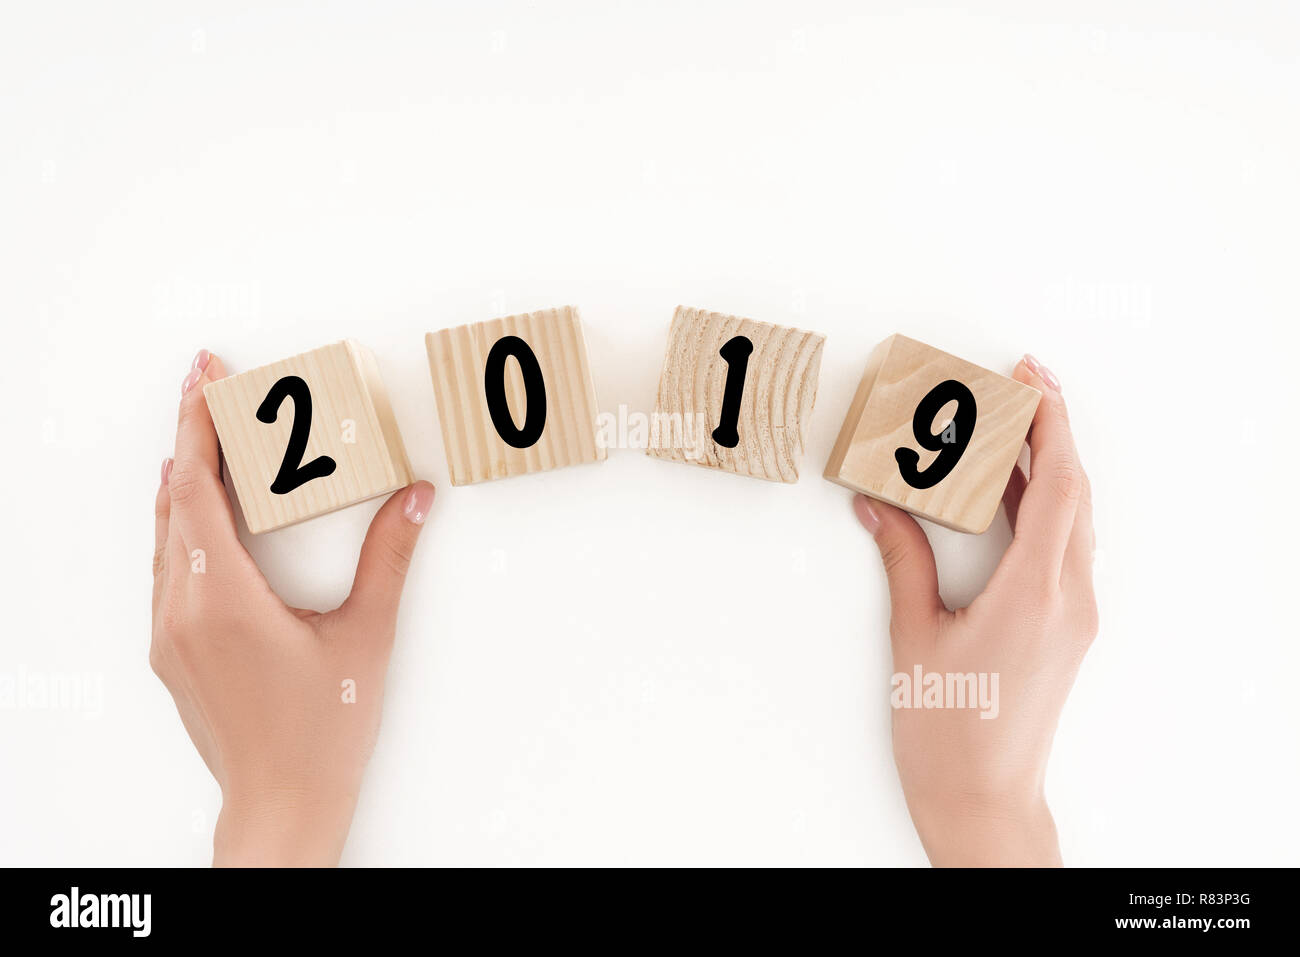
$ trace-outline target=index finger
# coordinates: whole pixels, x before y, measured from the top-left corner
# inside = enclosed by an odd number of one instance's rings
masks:
[[[203,386],[226,376],[220,359],[201,349],[182,385],[174,461],[168,484],[171,503],[171,519],[187,546],[208,548],[237,540],[232,511],[220,473],[220,452],[217,434],[203,392]]]
[[[1057,583],[1073,528],[1083,489],[1083,475],[1075,447],[1064,399],[1054,376],[1028,357],[1017,365],[1013,378],[1039,390],[1042,395],[1030,427],[1028,438],[1030,453],[1029,477],[1020,504],[1014,533],[1013,548],[1024,572],[1046,582]]]

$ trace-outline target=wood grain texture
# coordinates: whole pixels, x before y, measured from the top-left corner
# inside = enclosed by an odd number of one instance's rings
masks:
[[[901,335],[893,335],[873,350],[823,475],[828,480],[898,506],[950,528],[969,533],[982,533],[992,522],[1007,481],[1019,455],[1040,397],[1038,390]],[[913,418],[919,402],[936,386],[949,378],[965,384],[975,398],[977,410],[974,428],[968,445],[950,474],[929,489],[915,489],[902,478],[894,451],[904,447],[920,453],[919,468],[925,470],[940,453],[919,447],[913,432]],[[952,402],[935,417],[932,432],[941,433],[955,406]]]
[[[400,489],[412,482],[412,472],[373,354],[349,339],[208,384],[204,392],[248,529],[255,535]],[[257,420],[256,411],[276,381],[292,374],[304,379],[310,390],[312,402],[311,426],[303,464],[325,454],[336,460],[334,473],[312,480],[283,495],[269,491],[285,457],[291,428],[299,411],[292,400],[283,401],[273,424]]]
[[[441,430],[452,484],[458,486],[569,466],[604,461],[607,451],[596,442],[597,400],[578,308],[566,306],[445,329],[425,336]],[[487,357],[493,346],[504,336],[515,336],[527,342],[538,360],[546,392],[547,414],[541,438],[525,450],[507,445],[493,425],[487,403],[484,380]],[[526,393],[518,362],[511,358],[505,365],[505,394],[515,425],[522,426],[527,416]]]
[[[657,395],[651,447],[647,454],[657,458],[702,466],[773,481],[796,483],[807,428],[814,406],[825,337],[817,333],[679,305],[673,317]],[[725,448],[713,440],[711,431],[719,425],[729,365],[719,352],[734,336],[746,336],[752,343],[737,422],[739,441],[735,448]]]

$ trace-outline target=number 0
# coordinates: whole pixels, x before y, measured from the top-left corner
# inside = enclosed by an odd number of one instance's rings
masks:
[[[493,345],[486,360],[484,378],[485,395],[491,420],[500,437],[513,448],[524,449],[531,447],[540,439],[544,428],[547,411],[546,391],[540,365],[534,352],[524,340],[515,336],[504,336]],[[505,390],[505,364],[508,356],[514,356],[518,362],[524,383],[526,407],[526,418],[522,429],[516,427],[509,406]]]

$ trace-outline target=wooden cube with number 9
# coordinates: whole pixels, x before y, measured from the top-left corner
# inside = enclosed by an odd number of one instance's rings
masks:
[[[871,356],[823,475],[827,479],[962,532],[981,533],[990,525],[1023,444],[1040,397],[1038,390],[903,336],[896,334],[878,345]]]
[[[412,482],[411,469],[374,356],[355,341],[346,340],[208,384],[203,390],[247,525],[255,535],[400,489]]]

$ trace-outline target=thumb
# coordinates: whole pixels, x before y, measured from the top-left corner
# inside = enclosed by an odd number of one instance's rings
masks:
[[[362,546],[352,589],[341,610],[349,616],[359,616],[390,631],[395,626],[397,610],[407,572],[422,526],[430,511],[435,493],[434,485],[421,481],[393,494],[374,516]]]
[[[946,609],[938,594],[937,572],[933,552],[925,533],[913,517],[902,510],[859,494],[854,498],[854,509],[861,524],[872,534],[881,553],[890,592],[892,622],[894,629],[932,628]]]

